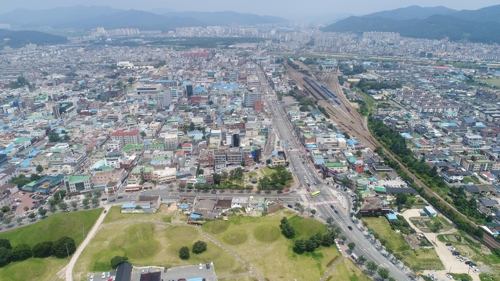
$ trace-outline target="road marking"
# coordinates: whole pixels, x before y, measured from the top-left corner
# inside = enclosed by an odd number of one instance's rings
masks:
[[[323,205],[338,204],[338,201],[335,201],[331,200],[333,201],[328,201],[316,202],[314,203],[316,206]]]

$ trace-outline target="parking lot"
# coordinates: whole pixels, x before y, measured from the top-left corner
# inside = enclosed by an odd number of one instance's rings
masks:
[[[20,215],[25,213],[24,207],[28,207],[30,212],[31,211],[36,211],[36,208],[32,209],[34,206],[39,207],[34,202],[38,201],[29,196],[35,193],[29,193],[21,192],[24,193],[23,195],[19,192],[13,195],[14,200],[15,199],[19,199],[20,201],[18,206],[15,202],[11,207],[11,208],[16,205],[17,205],[17,207],[15,211],[15,216]],[[45,198],[48,196],[38,195],[40,197]]]
[[[181,267],[169,268],[166,272],[161,268],[152,267],[150,268],[133,268],[132,275],[132,281],[139,281],[142,273],[150,272],[154,272],[161,271],[161,279],[165,281],[175,280],[176,281],[180,279],[203,278],[207,281],[215,281],[219,279],[217,279],[213,265],[210,265],[210,268],[208,270],[206,264],[200,264],[202,265],[185,266]]]

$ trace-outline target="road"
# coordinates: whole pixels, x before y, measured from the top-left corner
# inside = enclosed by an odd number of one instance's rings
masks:
[[[324,220],[329,217],[333,218],[342,230],[342,234],[357,245],[353,252],[358,256],[362,255],[369,261],[374,261],[381,266],[387,268],[392,276],[398,281],[412,280],[407,274],[409,273],[394,265],[376,249],[374,245],[368,240],[349,217],[350,208],[339,208],[338,199],[333,193],[332,188],[334,186],[324,184],[318,177],[317,172],[308,161],[304,149],[300,144],[285,113],[273,96],[265,95],[265,102],[271,110],[273,117],[273,124],[282,140],[284,140],[288,158],[292,167],[300,183],[298,191],[306,196],[310,206],[315,206],[320,218]],[[321,195],[312,198],[300,187],[307,187],[311,184],[310,191],[321,191]],[[272,93],[272,89],[268,86],[263,90]],[[339,211],[335,212],[329,205],[333,205]],[[259,73],[259,78],[262,79],[264,73]],[[335,192],[340,193],[340,190],[336,189]],[[350,226],[352,230],[347,229]]]

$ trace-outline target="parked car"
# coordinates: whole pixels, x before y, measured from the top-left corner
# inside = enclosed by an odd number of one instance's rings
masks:
[[[349,231],[350,230],[352,230],[354,229],[350,226],[348,226]]]

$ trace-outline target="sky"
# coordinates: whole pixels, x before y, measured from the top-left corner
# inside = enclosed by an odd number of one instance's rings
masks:
[[[464,9],[476,9],[499,4],[499,0],[476,0],[472,1],[460,0],[359,0],[340,1],[338,0],[309,0],[305,1],[291,0],[174,0],[70,0],[17,0],[15,1],[3,0],[0,6],[0,13],[8,12],[17,8],[40,9],[46,9],[64,6],[84,5],[89,6],[93,5],[106,6],[122,9],[126,9],[149,10],[159,8],[167,8],[179,11],[230,11],[243,12],[264,15],[272,15],[284,17],[290,19],[305,16],[333,14],[346,14],[361,15],[385,10],[417,5],[425,7],[442,6],[459,10]]]

